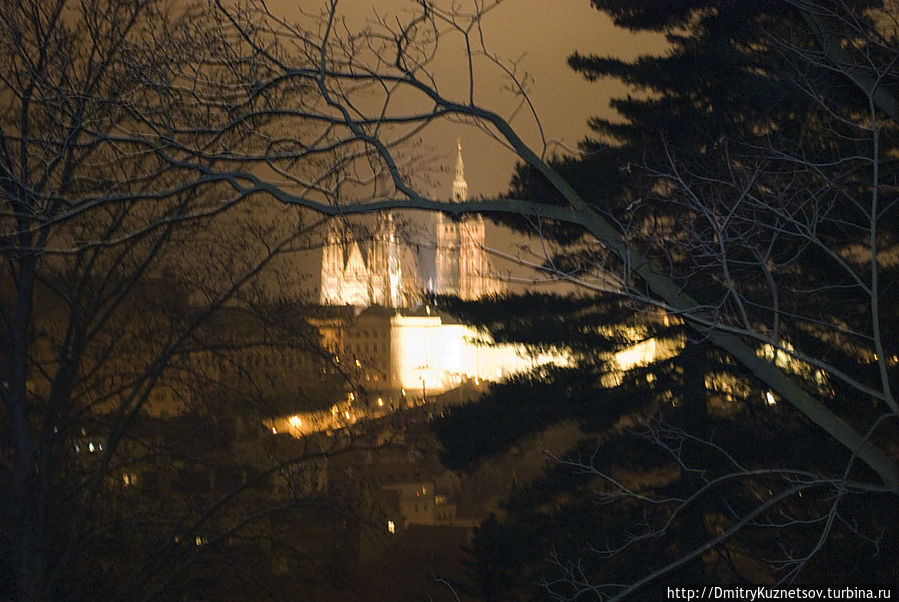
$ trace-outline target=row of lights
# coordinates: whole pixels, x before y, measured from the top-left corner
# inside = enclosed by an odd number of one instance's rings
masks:
[[[90,453],[94,453],[96,451],[103,451],[103,445],[98,443],[96,446],[93,442],[89,442],[87,448]],[[78,444],[74,444],[74,449],[76,453],[80,453],[82,447]]]
[[[287,419],[290,429],[299,430],[303,425],[303,419],[298,415],[293,415]],[[383,397],[378,397],[376,402],[379,407],[383,408],[385,404]],[[351,404],[355,399],[355,394],[351,391],[348,395],[348,400]],[[343,413],[345,419],[350,421],[351,417],[349,410],[345,410]],[[278,434],[278,428],[272,425],[271,430],[272,434]],[[338,411],[337,405],[332,407],[332,414],[336,415]],[[401,389],[401,395],[406,398],[407,395],[405,389]]]

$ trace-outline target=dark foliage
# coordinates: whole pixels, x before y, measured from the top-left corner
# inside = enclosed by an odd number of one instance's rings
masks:
[[[464,469],[562,420],[577,420],[586,437],[575,449],[548,466],[544,476],[513,491],[499,516],[484,522],[474,536],[470,576],[473,588],[486,600],[587,599],[614,594],[666,565],[665,582],[757,583],[781,580],[896,582],[894,497],[857,484],[878,481],[825,435],[734,362],[679,323],[663,328],[661,316],[605,297],[562,298],[528,296],[445,306],[504,342],[567,350],[576,361],[565,370],[546,370],[493,387],[481,402],[461,408],[436,425],[450,465]],[[873,240],[868,199],[879,198],[885,209],[876,215],[876,243],[886,256],[878,268],[879,333],[889,356],[897,355],[899,268],[891,258],[896,252],[897,136],[879,137],[876,149],[866,128],[871,110],[859,86],[839,70],[822,69],[821,48],[798,9],[784,2],[633,2],[594,0],[593,5],[626,29],[665,32],[671,47],[664,55],[627,60],[574,53],[568,65],[591,80],[615,78],[631,86],[635,94],[611,102],[622,119],[593,119],[583,158],[552,161],[589,205],[622,227],[622,233],[695,298],[712,308],[719,323],[770,333],[828,368],[822,370],[797,361],[783,364],[798,383],[864,433],[884,412],[882,404],[859,391],[897,377],[896,361],[883,368],[870,353],[871,295],[862,284],[872,277],[862,252]],[[876,33],[869,9],[879,2],[829,4],[828,33],[863,65],[893,65],[889,45],[867,44],[848,24]],[[568,228],[541,224],[541,234],[569,246],[556,261],[578,276],[590,267],[620,268]],[[681,352],[610,377],[610,353],[647,338],[687,341]],[[508,196],[562,204],[562,199],[533,168],[518,167]],[[871,439],[895,453],[896,424],[880,422]],[[607,333],[642,327],[646,336],[630,340]],[[883,87],[897,92],[898,79],[881,69]],[[502,217],[503,222],[525,232],[533,225]],[[884,132],[896,133],[896,123],[880,118]],[[876,176],[869,158],[879,151]]]

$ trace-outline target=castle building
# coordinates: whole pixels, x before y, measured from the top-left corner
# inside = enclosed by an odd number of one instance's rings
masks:
[[[465,300],[471,300],[499,292],[502,284],[491,276],[491,266],[485,251],[485,223],[480,215],[458,218],[437,214],[435,224],[434,276],[424,284],[413,255],[398,241],[393,215],[387,212],[380,214],[374,233],[365,234],[361,227],[341,220],[331,220],[327,241],[323,251],[321,277],[320,304],[333,306],[350,305],[361,307],[376,305],[391,308],[407,307],[417,288],[433,294],[456,295]],[[468,198],[468,186],[465,179],[461,143],[457,141],[457,154],[450,203],[465,203]]]
[[[465,215],[460,218],[449,217],[441,213],[436,216],[435,282],[432,292],[437,294],[456,295],[465,300],[474,300],[500,291],[500,283],[491,276],[491,267],[485,251],[485,225],[482,215]],[[468,198],[468,188],[464,173],[461,142],[457,140],[457,153],[451,199],[451,203],[465,203]]]
[[[321,305],[350,305],[366,307],[373,305],[396,308],[403,306],[401,251],[397,238],[392,214],[388,212],[380,214],[374,234],[366,236],[358,229],[354,232],[352,225],[331,219],[327,242],[323,250],[320,301]]]

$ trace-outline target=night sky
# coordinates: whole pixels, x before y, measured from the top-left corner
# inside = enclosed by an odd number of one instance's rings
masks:
[[[587,119],[594,115],[610,116],[609,99],[627,93],[624,85],[610,80],[590,83],[567,67],[566,58],[575,51],[628,58],[643,54],[660,52],[664,47],[663,36],[636,35],[615,27],[607,17],[591,7],[589,0],[507,0],[490,11],[483,24],[488,48],[507,61],[516,61],[533,79],[530,96],[540,118],[548,141],[556,141],[547,151],[560,152],[566,148],[575,149],[587,132]],[[449,195],[456,138],[462,136],[469,189],[471,196],[485,196],[502,192],[507,188],[515,158],[481,133],[441,122],[428,131],[425,142],[446,161],[446,171],[435,176],[435,190],[427,191],[439,197]],[[407,0],[379,0],[371,3],[343,1],[338,4],[338,9],[352,29],[375,17],[401,16],[416,4]],[[441,85],[464,93],[466,70],[464,49],[457,35],[450,44],[443,44],[435,67]],[[517,103],[501,87],[503,83],[496,70],[482,69],[478,76],[476,102],[505,116]],[[535,122],[522,110],[513,122],[520,135],[539,152],[540,138]],[[299,19],[296,0],[275,0],[267,3],[273,11],[289,19]],[[324,7],[324,3],[301,2],[300,6],[307,11]],[[474,0],[457,1],[456,5],[467,11],[475,4]],[[450,6],[451,2],[441,1],[437,5]]]
[[[567,66],[567,58],[574,52],[631,58],[644,54],[656,54],[664,51],[665,41],[662,35],[635,34],[614,26],[608,17],[591,7],[589,0],[561,0],[550,3],[543,0],[506,0],[490,10],[483,21],[486,46],[506,62],[515,62],[531,79],[529,95],[540,119],[547,143],[546,154],[576,152],[578,144],[589,132],[587,122],[590,117],[615,115],[608,102],[611,98],[625,95],[630,91],[618,81],[608,80],[589,82]],[[461,137],[470,198],[500,194],[507,189],[517,157],[477,129],[440,120],[427,128],[422,136],[431,173],[422,192],[435,198],[447,198],[450,193],[456,138]],[[338,11],[350,30],[357,31],[376,18],[405,21],[417,3],[407,0],[380,0],[370,3],[344,1],[338,3]],[[466,95],[467,71],[465,50],[460,35],[442,38],[434,70],[443,91],[452,90],[459,99]],[[518,103],[503,86],[507,83],[497,68],[478,64],[475,102],[505,117]],[[297,4],[296,0],[272,0],[266,6],[289,22],[305,22],[327,6],[325,2]],[[528,241],[488,222],[487,245],[504,253],[517,254]],[[539,130],[533,118],[526,110],[521,110],[512,122],[517,132],[539,155],[542,147]],[[310,289],[319,286],[321,254],[314,252],[297,258],[299,271],[310,275],[303,288]],[[526,280],[534,275],[529,269],[495,258],[497,270]],[[409,217],[426,228],[432,216]],[[473,0],[455,3],[464,11],[476,5]],[[450,6],[451,2],[443,0],[437,5]]]

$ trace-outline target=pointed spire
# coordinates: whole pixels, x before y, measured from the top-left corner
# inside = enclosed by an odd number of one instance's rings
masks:
[[[452,189],[452,200],[455,202],[463,202],[467,200],[467,195],[468,187],[464,177],[464,165],[462,157],[462,153],[461,138],[457,138],[457,157],[455,167],[454,179]]]

